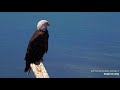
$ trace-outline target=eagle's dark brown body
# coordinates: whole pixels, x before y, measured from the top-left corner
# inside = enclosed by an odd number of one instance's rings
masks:
[[[30,40],[28,45],[25,57],[26,63],[25,72],[28,72],[30,69],[30,65],[31,63],[35,63],[35,64],[41,60],[42,60],[44,54],[47,53],[48,49],[48,41],[49,35],[48,30],[44,31],[38,30],[36,30]]]

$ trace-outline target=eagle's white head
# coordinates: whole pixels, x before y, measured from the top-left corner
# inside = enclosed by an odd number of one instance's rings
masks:
[[[49,27],[50,25],[47,20],[40,20],[37,25],[37,30],[40,30],[45,31],[48,25]]]

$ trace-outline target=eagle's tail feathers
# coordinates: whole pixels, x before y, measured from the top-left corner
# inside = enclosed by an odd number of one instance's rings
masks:
[[[26,67],[24,71],[28,76],[30,72],[30,67],[29,69],[27,68]]]

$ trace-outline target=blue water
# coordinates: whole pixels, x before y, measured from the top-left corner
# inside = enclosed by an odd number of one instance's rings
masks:
[[[39,20],[44,19],[48,20],[52,26],[48,27],[49,31],[50,38],[49,39],[49,49],[48,53],[44,55],[44,60],[45,58],[44,64],[50,77],[53,78],[119,78],[120,76],[120,75],[104,75],[104,72],[91,72],[91,70],[115,70],[119,71],[120,69],[120,17],[120,13],[118,12],[0,12],[0,78],[34,78],[34,76],[32,70],[29,76],[28,76],[24,73],[25,63],[24,59],[26,51],[27,46],[30,38],[36,28],[36,26]]]

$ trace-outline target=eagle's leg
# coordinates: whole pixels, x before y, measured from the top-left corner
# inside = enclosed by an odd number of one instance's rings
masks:
[[[35,63],[33,64],[38,65],[40,64],[40,62],[44,61],[43,58],[37,61],[35,61]]]
[[[41,51],[39,57],[39,59],[34,62],[35,65],[39,65],[41,61],[42,63],[44,60],[43,59],[43,55],[46,53]]]

